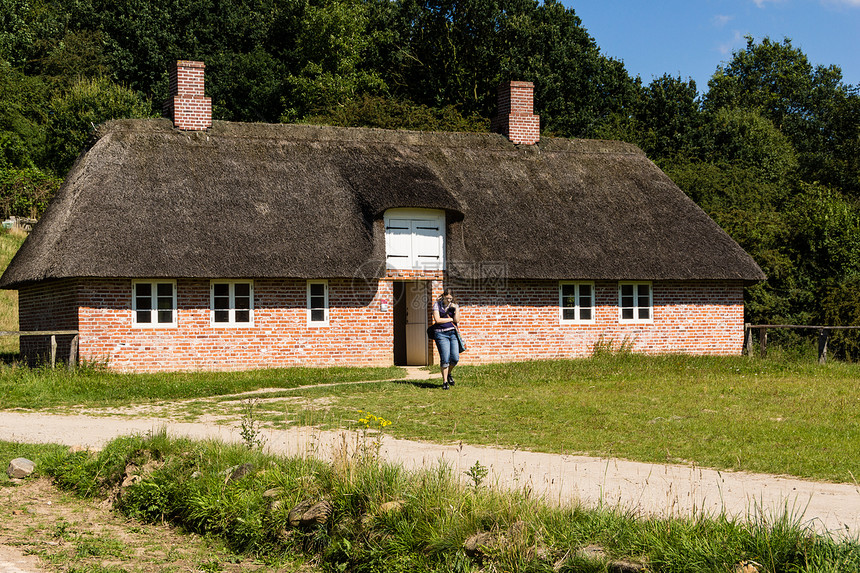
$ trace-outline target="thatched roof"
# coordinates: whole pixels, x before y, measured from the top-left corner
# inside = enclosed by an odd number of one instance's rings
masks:
[[[0,287],[11,288],[42,279],[77,277],[322,278],[381,274],[385,248],[382,215],[386,209],[400,207],[444,209],[448,215],[447,256],[451,278],[475,278],[502,265],[508,278],[567,279],[738,279],[752,282],[765,277],[755,262],[635,146],[617,142],[545,138],[536,146],[516,146],[497,134],[425,133],[371,129],[217,122],[206,132],[180,132],[167,120],[120,120],[101,125],[96,141],[78,160],[48,210],[0,280]]]

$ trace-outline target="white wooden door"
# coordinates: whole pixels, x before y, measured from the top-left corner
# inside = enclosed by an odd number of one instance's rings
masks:
[[[407,365],[414,366],[422,366],[427,364],[427,351],[428,345],[426,331],[427,327],[428,291],[426,282],[410,282],[405,285],[406,308],[406,353]]]

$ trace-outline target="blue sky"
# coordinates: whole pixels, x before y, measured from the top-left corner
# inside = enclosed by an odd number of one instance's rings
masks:
[[[733,52],[745,46],[744,36],[751,35],[758,41],[765,37],[781,42],[784,37],[791,38],[793,46],[802,50],[813,65],[838,65],[842,70],[844,83],[860,86],[860,0],[663,0],[656,2],[637,0],[562,0],[565,5],[573,9],[605,55],[623,61],[628,72],[634,76],[639,75],[645,84],[665,73],[695,80],[700,93],[707,90],[707,82],[719,66],[729,61]]]

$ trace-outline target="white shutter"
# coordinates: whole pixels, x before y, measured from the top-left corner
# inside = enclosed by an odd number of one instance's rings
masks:
[[[423,269],[440,269],[442,257],[442,238],[439,220],[414,220],[412,223],[414,266]]]
[[[411,221],[407,219],[389,219],[386,226],[386,253],[388,263],[395,268],[411,268],[411,263],[412,243],[411,236],[412,232],[411,225]]]
[[[444,255],[445,217],[443,212],[433,210],[405,209],[391,209],[385,216],[386,252],[387,268],[409,270],[444,270]]]

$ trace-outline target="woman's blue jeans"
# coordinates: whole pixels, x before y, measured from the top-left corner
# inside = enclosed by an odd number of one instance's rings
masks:
[[[435,331],[435,342],[439,353],[440,367],[445,369],[450,365],[456,365],[459,360],[459,346],[455,328],[447,331]]]

